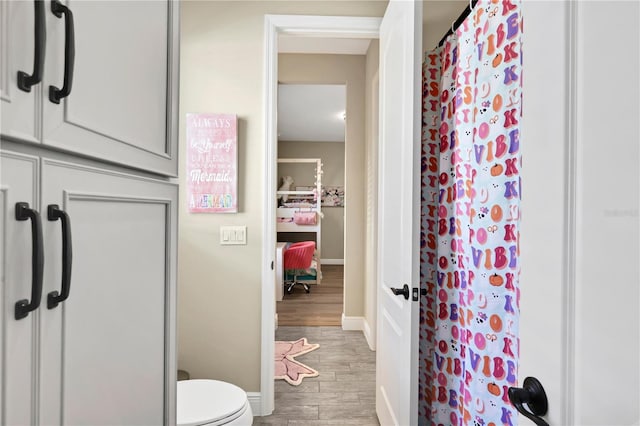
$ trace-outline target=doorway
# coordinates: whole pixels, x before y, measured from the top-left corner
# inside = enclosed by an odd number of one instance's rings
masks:
[[[377,39],[380,18],[371,18],[291,16],[266,16],[265,29],[266,50],[265,73],[266,100],[265,111],[265,132],[267,139],[265,145],[265,207],[272,204],[273,208],[266,208],[263,218],[264,239],[262,251],[273,255],[264,257],[263,262],[261,382],[262,412],[269,415],[274,409],[274,369],[273,362],[275,327],[275,305],[274,301],[275,283],[276,211],[275,204],[271,200],[277,189],[277,130],[278,49],[279,35],[284,34],[288,37],[322,37],[328,39],[341,39],[364,40]],[[364,259],[364,249],[349,250],[349,242],[363,246],[365,241],[364,222],[364,197],[361,191],[354,190],[351,194],[362,197],[359,203],[361,212],[357,213],[358,202],[352,203],[354,214],[355,226],[349,226],[350,214],[349,185],[363,187],[365,176],[364,170],[365,162],[361,161],[360,181],[347,179],[345,183],[346,205],[345,265],[344,278],[348,282],[351,273],[350,268],[359,269],[359,276],[354,276],[355,288],[344,290],[345,309],[341,319],[342,329],[363,330],[365,321],[363,316],[350,315],[348,304],[350,290],[363,294],[364,281],[362,274]],[[350,152],[347,146],[345,154],[347,163],[350,156],[364,158],[363,152]],[[349,94],[350,84],[347,80],[347,110],[349,110],[349,102],[356,99]],[[347,126],[347,140],[354,129]],[[353,86],[364,76],[358,75],[354,80]],[[361,103],[364,98],[364,86],[362,92]],[[375,341],[375,337],[371,334],[370,341]],[[344,79],[333,83],[345,83]],[[356,308],[361,311],[362,305]],[[348,234],[355,231],[355,235]]]
[[[299,72],[300,69],[315,68],[317,63],[340,62],[342,55],[314,55],[295,53],[280,53],[278,104],[278,155],[277,176],[278,182],[276,218],[277,241],[276,256],[276,309],[278,326],[340,326],[343,309],[344,289],[343,279],[344,259],[344,210],[346,94],[346,85],[312,81],[314,77]],[[294,253],[306,253],[303,264],[297,264],[300,258]],[[311,84],[288,83],[312,78]],[[314,242],[315,252],[310,248],[300,242]]]

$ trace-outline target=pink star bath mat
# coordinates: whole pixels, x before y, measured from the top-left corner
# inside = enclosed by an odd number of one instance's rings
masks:
[[[309,344],[305,337],[295,341],[275,341],[275,379],[281,379],[285,380],[290,384],[296,386],[300,384],[305,377],[315,377],[319,375],[317,371],[294,359],[297,356],[305,354],[318,348],[320,344]]]

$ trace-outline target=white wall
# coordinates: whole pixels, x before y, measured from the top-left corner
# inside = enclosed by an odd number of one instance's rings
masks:
[[[452,22],[454,22],[462,12],[469,4],[469,0],[423,0],[423,50],[429,51],[435,48],[440,40],[451,27]]]

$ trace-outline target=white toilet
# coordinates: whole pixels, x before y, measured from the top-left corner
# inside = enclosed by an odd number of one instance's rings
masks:
[[[215,380],[183,380],[177,382],[177,426],[216,426],[220,425],[233,426],[251,426],[253,422],[253,416],[246,392],[233,384]]]

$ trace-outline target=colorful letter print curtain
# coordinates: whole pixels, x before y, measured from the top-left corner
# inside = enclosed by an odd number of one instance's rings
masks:
[[[423,69],[422,225],[421,246],[421,286],[427,291],[421,305],[420,363],[420,425],[517,425],[517,413],[508,400],[507,388],[517,385],[519,294],[519,206],[521,194],[520,167],[520,128],[522,97],[521,6],[518,0],[479,0],[467,19],[442,46],[426,54]]]

